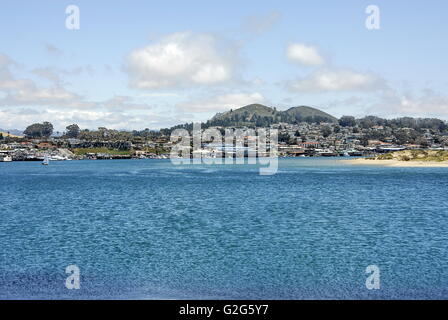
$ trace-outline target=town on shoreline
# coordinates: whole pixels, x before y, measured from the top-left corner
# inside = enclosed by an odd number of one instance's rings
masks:
[[[251,105],[219,114],[202,125],[202,130],[209,129],[219,130],[223,135],[226,130],[249,130],[264,128],[278,131],[278,143],[276,147],[276,157],[335,157],[339,156],[352,157],[372,156],[402,150],[448,150],[448,125],[446,121],[435,119],[399,118],[390,120],[369,116],[359,119],[347,115],[337,119],[317,109],[309,107],[298,107],[282,111],[259,105]],[[41,161],[47,156],[50,160],[117,159],[168,159],[177,140],[172,137],[177,128],[191,132],[194,124],[184,124],[167,129],[134,131],[116,130],[101,127],[96,130],[81,129],[77,124],[68,125],[65,132],[54,132],[52,124],[48,122],[31,124],[21,135],[7,132],[0,132],[0,161]],[[235,157],[235,146],[229,146],[212,140],[203,140],[198,150],[193,150],[187,155],[193,157],[195,152],[200,153],[201,157]],[[234,142],[247,150],[249,137],[245,136]]]

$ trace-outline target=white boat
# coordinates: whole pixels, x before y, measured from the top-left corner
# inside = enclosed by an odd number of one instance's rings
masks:
[[[48,159],[51,161],[63,161],[67,160],[67,158],[59,155],[56,155],[52,156]]]
[[[12,157],[8,155],[5,155],[4,157],[0,159],[0,162],[12,162]]]
[[[48,156],[45,156],[43,161],[42,164],[43,165],[49,165],[49,161],[50,161]]]

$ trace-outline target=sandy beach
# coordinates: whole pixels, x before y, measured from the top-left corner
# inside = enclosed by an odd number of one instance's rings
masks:
[[[358,159],[347,160],[343,160],[345,163],[359,165],[375,165],[395,167],[448,167],[448,161],[441,162],[431,161],[411,161],[389,160],[371,160],[364,158],[356,158]]]

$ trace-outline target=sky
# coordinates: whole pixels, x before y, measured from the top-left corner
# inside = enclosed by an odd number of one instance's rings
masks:
[[[217,113],[254,103],[261,103],[281,110],[302,105],[316,107],[335,116],[352,115],[358,117],[373,115],[389,118],[403,116],[448,118],[448,61],[447,21],[448,2],[444,0],[411,1],[395,0],[320,0],[310,1],[288,0],[166,1],[36,0],[2,0],[0,6],[0,129],[23,129],[31,123],[49,121],[61,132],[68,124],[76,123],[82,128],[94,129],[100,126],[128,130],[157,129],[192,121],[205,121]],[[75,28],[77,20],[69,5],[75,5],[79,10],[79,28]],[[376,11],[365,10],[372,5]]]

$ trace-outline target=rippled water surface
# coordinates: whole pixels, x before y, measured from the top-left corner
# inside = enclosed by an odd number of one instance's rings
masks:
[[[0,298],[119,298],[176,299],[193,298],[242,299],[345,299],[448,298],[448,168],[400,168],[352,166],[335,159],[281,159],[277,175],[261,177],[257,167],[245,165],[207,166],[172,166],[169,160],[137,160],[53,162],[48,166],[27,162],[0,163]],[[81,268],[81,290],[65,289],[65,267],[74,263]],[[381,290],[367,290],[365,286],[367,265],[377,264],[381,271]]]

